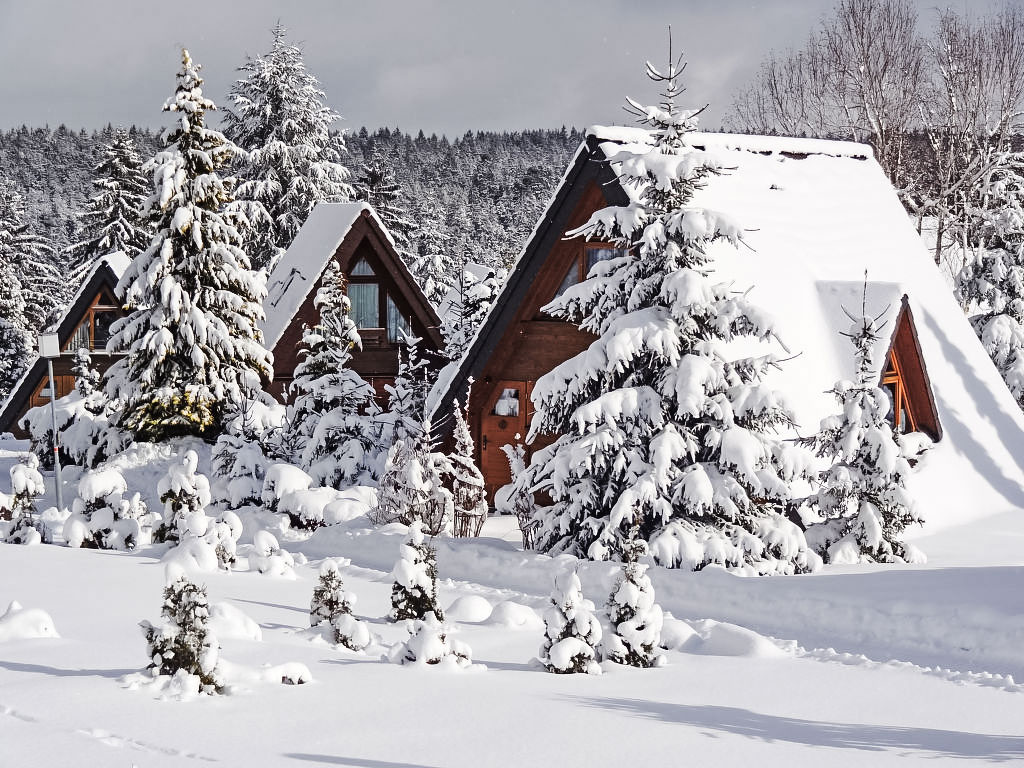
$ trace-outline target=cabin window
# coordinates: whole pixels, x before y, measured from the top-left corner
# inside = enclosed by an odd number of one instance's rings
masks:
[[[356,276],[360,277],[365,276],[375,276],[374,272],[365,258],[360,258],[352,268],[350,272],[351,276]]]
[[[592,269],[597,263],[625,255],[626,249],[604,244],[589,244],[584,247],[582,255],[575,260],[569,267],[554,297],[559,298],[568,288],[586,279]]]
[[[350,283],[348,287],[348,294],[351,304],[351,317],[358,328],[381,328],[379,312],[379,285],[373,281],[369,283]]]
[[[82,321],[76,329],[65,348],[65,352],[74,353],[83,348],[93,352],[104,352],[111,334],[109,329],[118,318],[119,314],[117,310],[111,307],[93,307],[88,310]]]
[[[411,336],[412,332],[411,325],[408,319],[402,315],[391,296],[387,296],[386,302],[387,314],[387,325],[388,341],[391,343],[398,343],[405,336]]]
[[[492,414],[499,416],[518,417],[520,412],[519,390],[515,388],[504,388],[495,403]]]
[[[887,418],[895,433],[901,434],[918,430],[911,410],[904,380],[896,356],[890,353],[888,357],[888,363],[883,374],[882,385],[889,395],[890,401],[890,408]]]

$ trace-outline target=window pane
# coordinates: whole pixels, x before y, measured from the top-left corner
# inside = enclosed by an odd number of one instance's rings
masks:
[[[555,298],[560,296],[570,287],[578,283],[579,281],[579,267],[577,261],[574,261],[570,266],[563,280],[555,294]]]
[[[352,268],[351,271],[351,276],[375,276],[374,272],[368,263],[364,258],[360,258]]]
[[[67,348],[69,352],[73,353],[81,348],[90,349],[88,322],[88,316],[76,329],[70,343]]]
[[[348,295],[351,302],[351,317],[358,328],[380,328],[379,307],[379,287],[377,283],[350,283],[348,287]]]
[[[517,417],[519,414],[519,389],[507,388],[502,390],[501,395],[496,402],[493,411],[493,415]]]
[[[117,318],[116,312],[96,312],[94,315],[94,338],[93,349],[102,351],[105,350],[107,342],[110,336],[110,327]]]
[[[589,275],[590,271],[594,265],[600,262],[626,255],[626,249],[610,247],[600,247],[587,247],[586,252],[585,273]]]
[[[400,332],[407,335],[411,335],[411,327],[408,319],[401,314],[397,306],[392,299],[391,296],[387,296],[387,325],[388,341],[392,343],[397,343],[401,338]]]

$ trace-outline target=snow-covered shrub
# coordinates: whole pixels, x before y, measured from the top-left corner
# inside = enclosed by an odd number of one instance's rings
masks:
[[[912,469],[886,418],[892,406],[887,392],[876,385],[877,375],[872,365],[872,352],[881,334],[876,318],[864,316],[856,319],[847,336],[853,344],[857,378],[855,382],[838,381],[832,389],[842,413],[822,419],[819,433],[808,441],[819,455],[829,458],[833,464],[820,476],[821,487],[808,501],[819,510],[825,520],[807,527],[807,538],[828,562],[852,563],[862,560],[882,562],[918,561],[924,558],[918,550],[899,541],[907,525],[923,521],[904,484]]]
[[[181,673],[198,678],[200,691],[208,694],[223,693],[225,682],[218,667],[219,647],[217,639],[208,626],[209,608],[206,589],[193,583],[182,572],[171,578],[165,588],[161,616],[166,620],[158,627],[145,620],[140,624],[146,640],[150,663],[147,668],[153,677],[166,676],[172,677]]]
[[[606,611],[612,631],[604,640],[605,657],[615,662],[637,667],[654,667],[664,664],[664,657],[657,652],[663,620],[662,608],[655,602],[654,588],[646,572],[648,566],[638,561],[647,552],[643,541],[634,540],[628,543],[624,555],[625,563],[606,604]]]
[[[472,663],[472,653],[470,647],[465,643],[449,637],[449,630],[435,617],[431,615],[422,620],[411,620],[406,623],[410,636],[405,642],[396,644],[389,652],[390,662],[399,664],[444,665],[461,669],[470,667]]]
[[[353,615],[351,609],[356,600],[355,596],[344,589],[337,562],[328,560],[321,566],[318,585],[314,590],[310,608],[310,622],[313,627],[325,622],[331,626],[334,642],[354,651],[364,650],[371,640],[368,626]]]
[[[282,549],[276,537],[268,531],[261,530],[254,533],[252,551],[249,557],[249,568],[265,575],[290,579],[295,579],[294,567],[295,563],[292,554]]]
[[[113,467],[85,472],[79,480],[78,496],[73,502],[71,515],[64,525],[64,540],[72,547],[131,550],[144,543],[152,526],[152,517],[138,492],[128,496],[127,485],[121,472]]]
[[[630,101],[628,108],[649,128],[648,140],[609,146],[609,168],[630,193],[627,205],[604,207],[567,235],[614,246],[592,251],[598,259],[582,282],[569,287],[542,309],[545,314],[572,323],[597,337],[586,349],[538,379],[532,395],[535,412],[528,441],[540,435],[560,435],[554,443],[533,453],[529,468],[519,480],[524,489],[546,495],[552,503],[536,512],[538,549],[596,559],[620,559],[629,530],[636,524],[647,541],[673,522],[700,538],[705,531],[722,532],[739,543],[743,561],[758,571],[792,573],[806,570],[803,545],[793,556],[757,562],[771,548],[737,541],[761,536],[763,520],[780,520],[790,499],[794,465],[787,460],[788,448],[774,434],[792,427],[792,417],[782,398],[765,384],[769,371],[778,364],[771,320],[741,289],[714,276],[712,242],[740,243],[744,228],[724,213],[693,206],[694,195],[725,169],[712,154],[696,148],[687,135],[697,129],[696,112],[677,107],[682,67],[673,61],[665,74],[650,66],[647,73],[665,88],[662,104],[646,106]]]
[[[35,502],[45,491],[43,478],[38,469],[39,462],[35,454],[29,453],[23,461],[10,468],[12,492],[8,500],[11,523],[8,527],[5,542],[15,544],[35,544],[49,541],[49,530],[39,521]]]
[[[277,512],[279,503],[284,496],[295,491],[308,490],[313,483],[313,479],[299,467],[285,463],[276,463],[267,468],[261,491],[261,499],[265,508],[272,512]]]
[[[62,464],[75,464],[79,466],[94,468],[125,448],[130,441],[130,435],[121,431],[110,423],[110,415],[114,406],[103,399],[104,405],[98,412],[93,405],[101,396],[99,392],[85,398],[77,389],[54,403],[61,460]],[[29,433],[33,450],[45,468],[51,469],[53,462],[53,432],[50,405],[46,404],[28,410],[18,424]]]
[[[435,551],[425,539],[421,524],[416,521],[409,525],[407,536],[400,547],[400,554],[392,572],[393,579],[391,620],[423,619],[432,613],[438,620],[443,621],[444,617],[437,599],[437,571]]]
[[[294,490],[283,494],[277,504],[277,512],[287,515],[291,526],[298,529],[309,530],[339,522],[338,518],[334,515],[334,510],[338,508],[338,503],[345,498],[344,493],[331,487],[316,487],[303,490]]]
[[[584,599],[579,578],[575,570],[566,570],[556,576],[549,606],[544,613],[545,637],[539,656],[541,662],[549,672],[561,674],[570,673],[582,673],[599,674],[601,670],[597,660],[597,651],[602,635],[601,625],[595,616],[593,603]]]
[[[475,537],[479,535],[488,512],[486,500],[484,479],[474,460],[474,446],[464,409],[454,402],[454,424],[455,450],[447,456],[452,486],[454,535],[460,537]]]
[[[534,549],[536,532],[540,523],[536,518],[536,504],[533,491],[518,481],[526,476],[525,449],[522,444],[510,445],[506,444],[500,448],[506,455],[510,469],[511,482],[499,489],[495,495],[495,503],[496,511],[502,514],[513,514],[516,518],[522,539],[523,549],[528,550]]]
[[[226,420],[225,431],[216,441],[211,456],[214,479],[211,490],[215,500],[233,509],[260,504],[267,467],[270,463],[265,451],[265,439],[268,432],[278,426],[283,416],[283,409],[269,397],[247,400]]]

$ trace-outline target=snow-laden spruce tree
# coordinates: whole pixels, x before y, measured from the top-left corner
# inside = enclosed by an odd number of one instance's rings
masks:
[[[39,469],[39,461],[34,453],[29,453],[22,461],[10,468],[12,492],[8,500],[12,523],[7,530],[5,542],[15,544],[28,544],[49,543],[49,533],[37,514],[36,501],[45,491],[44,481]]]
[[[400,205],[401,189],[391,165],[375,148],[370,157],[361,167],[359,175],[355,182],[355,198],[370,204],[395,241],[396,248],[406,262],[412,261],[410,250],[411,238],[415,236],[416,225],[407,216],[406,210]]]
[[[506,275],[503,269],[499,271],[474,264],[465,264],[461,270],[457,284],[452,290],[452,301],[449,309],[442,321],[442,331],[445,341],[445,356],[450,360],[457,361],[461,359],[477,332],[502,288]]]
[[[539,656],[541,662],[549,672],[560,674],[579,673],[600,674],[601,670],[597,661],[598,649],[602,636],[601,626],[594,613],[593,604],[584,598],[578,574],[573,570],[565,570],[556,576],[549,606],[544,613],[545,637]]]
[[[355,324],[349,316],[350,302],[345,294],[344,277],[337,262],[330,260],[314,301],[321,321],[312,328],[306,327],[303,337],[304,356],[296,368],[294,379],[289,389],[290,400],[285,426],[286,442],[299,448],[298,462],[311,476],[317,484],[341,489],[367,480],[376,464],[379,447],[375,440],[373,420],[379,412],[373,388],[351,367],[352,349],[362,346]]]
[[[147,645],[147,655],[150,660],[147,670],[155,677],[184,675],[196,677],[198,691],[208,694],[223,693],[226,683],[218,666],[219,654],[219,642],[209,626],[210,613],[206,589],[190,581],[183,572],[178,572],[165,586],[161,615],[165,621],[158,627],[145,620],[140,623]]]
[[[0,259],[0,347],[4,352],[0,357],[0,398],[6,399],[28,366],[35,350],[31,333],[26,326],[25,313],[25,301],[21,289],[21,284],[14,269]]]
[[[451,254],[453,239],[447,232],[443,222],[434,207],[419,208],[416,217],[418,227],[414,235],[413,254],[409,260],[409,268],[427,298],[435,308],[440,308],[456,282],[456,274],[458,267]]]
[[[78,483],[78,495],[72,503],[72,513],[64,525],[64,538],[70,547],[127,550],[133,550],[141,544],[148,542],[148,533],[152,523],[152,517],[139,493],[129,494],[126,482],[121,472],[115,468],[109,467],[84,473]]]
[[[474,459],[474,446],[466,415],[468,411],[468,395],[465,408],[460,407],[456,400],[453,404],[455,449],[448,455],[454,508],[453,513],[455,536],[478,536],[488,513],[484,479]]]
[[[626,544],[623,556],[624,565],[606,604],[606,610],[611,629],[604,641],[605,656],[616,663],[645,668],[659,666],[664,663],[664,656],[659,653],[659,648],[663,617],[662,609],[655,601],[654,587],[646,573],[648,566],[639,561],[646,553],[646,544],[634,535]]]
[[[74,353],[71,371],[75,379],[75,391],[85,400],[97,399],[97,404],[102,410],[102,401],[105,400],[100,392],[101,376],[98,370],[93,366],[89,350],[85,348],[80,348]]]
[[[371,638],[367,625],[352,614],[352,605],[356,599],[354,595],[345,590],[337,562],[327,559],[320,568],[318,583],[314,590],[310,607],[310,626],[314,627],[326,622],[331,628],[333,641],[351,650],[362,651],[368,646]]]
[[[98,258],[115,251],[121,251],[132,260],[150,244],[151,232],[141,219],[141,212],[147,196],[147,180],[142,171],[142,161],[134,142],[127,130],[118,127],[108,144],[103,147],[101,160],[94,170],[93,186],[98,192],[87,201],[86,210],[79,214],[78,241],[66,249],[70,261],[68,265],[68,280],[76,286]]]
[[[841,409],[840,413],[822,420],[819,433],[809,440],[818,454],[831,460],[833,465],[821,474],[819,491],[809,500],[822,514],[824,521],[807,527],[807,539],[828,563],[921,561],[925,559],[920,550],[899,540],[907,526],[923,521],[905,485],[911,470],[905,451],[894,435],[886,417],[893,406],[888,393],[877,385],[878,377],[871,358],[882,331],[876,320],[865,313],[855,319],[847,336],[853,343],[856,379],[837,382],[831,390]]]
[[[425,538],[420,521],[414,521],[408,527],[408,532],[399,552],[399,558],[393,569],[392,608],[389,618],[393,621],[412,619],[421,620],[432,614],[439,622],[444,620],[442,609],[438,603],[436,552]]]
[[[1024,409],[1024,153],[1006,153],[1004,158],[983,185],[983,196],[989,201],[986,207],[977,209],[978,229],[976,247],[965,249],[969,259],[957,277],[957,297],[971,316],[972,325],[1020,406]]]
[[[254,207],[233,203],[233,180],[221,176],[239,150],[219,132],[205,127],[206,112],[217,108],[202,93],[198,67],[184,50],[176,93],[163,107],[177,119],[165,135],[166,147],[143,167],[153,175],[154,193],[147,199],[145,212],[156,233],[147,249],[132,262],[118,284],[118,293],[131,313],[114,324],[108,350],[127,354],[106,372],[107,394],[123,402],[118,425],[132,433],[137,440],[158,441],[181,435],[216,436],[227,412],[261,389],[261,378],[271,379],[271,357],[263,346],[258,323],[263,317],[262,302],[266,295],[265,274],[253,270],[241,244],[240,228],[248,225],[246,213]]]
[[[27,219],[26,205],[23,196],[17,192],[9,181],[0,176],[0,279],[5,297],[0,304],[0,318],[14,321],[14,311],[22,312],[20,326],[31,335],[43,329],[53,318],[54,312],[69,297],[70,293],[57,268],[53,249],[47,239],[32,231]],[[7,290],[12,292],[8,299]]]
[[[727,215],[693,205],[694,195],[722,170],[715,158],[689,144],[688,134],[695,129],[697,113],[676,107],[682,68],[671,56],[666,74],[648,64],[648,76],[665,86],[661,105],[644,106],[630,99],[629,107],[649,128],[650,145],[625,145],[609,159],[622,185],[633,190],[628,206],[601,209],[571,235],[613,243],[624,249],[624,255],[595,265],[588,278],[544,307],[546,313],[574,323],[599,337],[587,350],[560,365],[538,381],[532,397],[536,412],[528,440],[543,434],[561,435],[554,444],[536,452],[522,480],[525,488],[546,492],[553,504],[539,512],[538,547],[545,551],[602,559],[622,557],[627,530],[637,524],[644,539],[664,538],[652,551],[662,564],[698,568],[715,561],[761,573],[803,571],[817,563],[798,528],[781,514],[790,489],[780,456],[784,448],[770,433],[793,424],[779,397],[762,382],[775,357],[738,357],[728,344],[740,338],[770,341],[773,331],[766,316],[742,294],[715,280],[708,247],[717,240],[739,243],[742,229]]]
[[[352,199],[353,191],[348,182],[351,172],[340,162],[345,143],[341,135],[331,135],[330,128],[341,117],[325,104],[326,96],[315,77],[306,70],[301,48],[286,41],[287,30],[280,23],[274,27],[272,48],[268,53],[248,60],[240,69],[244,76],[231,87],[230,98],[234,107],[227,112],[225,134],[236,144],[249,152],[237,171],[241,182],[237,192],[238,199],[260,202],[269,214],[268,226],[258,226],[250,233],[249,248],[254,267],[270,270],[281,253],[288,248],[315,205],[320,202],[344,202]]]
[[[279,432],[283,408],[273,401],[247,400],[237,406],[226,420],[224,432],[219,436],[211,453],[211,469],[215,479],[210,488],[215,500],[231,510],[250,505],[260,506],[262,499],[262,492],[268,467],[272,463],[268,456],[267,436]]]

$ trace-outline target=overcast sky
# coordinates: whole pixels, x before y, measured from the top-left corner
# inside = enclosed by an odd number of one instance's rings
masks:
[[[291,39],[302,44],[308,69],[320,79],[331,106],[343,115],[345,128],[390,126],[456,136],[470,129],[520,129],[628,121],[621,107],[626,95],[647,100],[655,91],[643,76],[643,60],[665,61],[668,24],[687,61],[685,106],[711,105],[702,122],[718,128],[736,89],[750,79],[767,51],[800,45],[835,0],[783,0],[755,2],[744,0],[437,0],[246,0],[180,0],[162,4],[145,0],[0,0],[0,127],[58,125],[93,128],[107,123],[164,126],[163,102],[172,92],[183,45],[203,67],[206,94],[220,105],[245,58],[269,49],[273,24],[280,19],[289,29]],[[922,16],[930,20],[936,0],[919,0]]]

